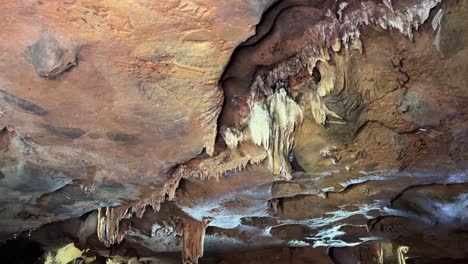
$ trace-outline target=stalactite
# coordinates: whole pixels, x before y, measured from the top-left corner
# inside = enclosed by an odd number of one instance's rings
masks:
[[[195,178],[203,180],[212,178],[217,179],[224,173],[231,171],[244,169],[249,164],[256,164],[264,160],[268,156],[265,152],[252,145],[245,144],[237,151],[227,150],[213,157],[205,159],[195,159],[190,162],[180,165],[171,175],[164,187],[162,193],[152,193],[149,198],[145,198],[138,202],[130,205],[124,205],[112,208],[112,207],[99,208],[97,219],[97,234],[100,241],[108,247],[114,244],[119,243],[124,239],[126,228],[120,226],[120,220],[131,217],[134,215],[141,218],[145,211],[147,205],[151,206],[155,211],[159,211],[161,203],[164,201],[164,196],[168,194],[168,200],[173,200],[178,186],[181,179],[186,178]]]
[[[312,92],[308,92],[304,98],[308,101],[303,105],[308,105],[317,124],[324,125],[328,115],[341,120],[339,115],[332,111],[320,99],[331,93],[335,87],[335,68],[329,63],[331,59],[331,52],[340,53],[342,43],[348,49],[358,49],[362,54],[363,50],[359,26],[378,25],[385,29],[392,28],[398,29],[402,34],[412,39],[412,31],[428,19],[430,10],[438,4],[441,0],[424,0],[399,10],[394,10],[391,0],[386,0],[380,3],[368,2],[362,2],[359,7],[347,10],[348,3],[343,3],[339,7],[337,17],[329,10],[325,19],[310,28],[305,36],[309,44],[304,46],[296,56],[284,62],[280,63],[266,74],[260,74],[256,76],[250,88],[251,92],[249,102],[251,109],[250,115],[240,124],[241,129],[233,127],[224,130],[223,136],[228,147],[233,150],[246,141],[251,141],[265,149],[268,153],[268,167],[278,178],[291,179],[291,167],[288,159],[294,140],[294,131],[296,126],[302,123],[302,115],[303,109],[293,100],[286,93],[288,78],[297,74],[306,66],[311,76],[315,67],[320,73],[320,81]]]
[[[318,69],[321,75],[321,79],[317,86],[316,91],[308,95],[308,102],[311,108],[312,114],[317,124],[324,125],[328,115],[341,119],[337,114],[331,111],[321,102],[320,98],[326,96],[334,89],[335,81],[335,72],[334,67],[329,64],[330,58],[330,51],[337,53],[341,50],[341,44],[343,43],[345,47],[358,50],[363,53],[362,43],[360,39],[360,26],[378,25],[384,29],[394,28],[412,40],[413,36],[413,29],[416,29],[429,18],[429,12],[442,0],[423,0],[410,6],[402,8],[399,10],[393,10],[392,0],[384,0],[381,4],[372,2],[362,2],[359,8],[346,10],[347,4],[342,2],[338,10],[338,17],[334,16],[330,10],[328,13],[327,18],[308,30],[306,37],[309,43],[300,51],[301,57],[308,58],[307,68],[311,77],[314,67]],[[439,12],[434,19],[433,24],[434,29],[440,31],[440,22],[443,13]]]
[[[198,263],[198,259],[203,256],[203,245],[205,233],[207,227],[210,221],[209,219],[204,219],[199,221],[192,219],[185,219],[183,223],[183,245],[182,254],[183,264],[194,264]]]
[[[409,249],[409,247],[405,246],[399,246],[397,249],[398,264],[406,264],[406,258],[407,260],[406,254],[408,253]]]
[[[229,127],[227,128],[226,128],[223,134],[222,134],[225,141],[225,142],[230,149],[236,149],[241,141],[242,141],[246,140],[246,136],[248,136],[242,131],[244,130],[233,127]]]
[[[219,153],[219,154],[213,157],[204,159],[196,159],[181,165],[172,173],[170,182],[176,182],[183,178],[193,178],[202,180],[209,179],[217,179],[224,174],[231,171],[238,171],[244,169],[249,164],[256,164],[264,160],[268,155],[262,150],[252,145],[247,144],[243,144],[236,150],[228,149]]]
[[[311,50],[317,50],[323,47],[328,48],[332,45],[338,35],[346,48],[351,40],[359,38],[361,34],[360,29],[363,26],[376,25],[384,29],[396,29],[411,40],[413,39],[413,29],[416,29],[428,19],[431,9],[441,2],[441,0],[422,0],[406,7],[395,9],[390,0],[384,0],[380,3],[371,1],[361,2],[358,8],[352,9],[345,9],[347,5],[342,6],[337,12],[339,12],[338,17],[330,10],[328,11],[325,19],[318,23],[312,28],[308,30],[314,35],[314,32],[319,32],[319,35],[311,41],[311,45],[316,46]]]
[[[180,179],[179,179],[173,184],[169,184],[167,188],[165,189],[167,189],[168,199],[170,201],[174,199],[175,195],[175,193],[179,185],[180,181]]]
[[[264,104],[257,103],[252,106],[251,115],[248,124],[251,139],[255,144],[259,146],[263,146],[264,149],[268,149],[270,145],[270,137],[272,120],[271,119],[270,114],[267,108]]]
[[[332,116],[339,119],[343,119],[334,112],[328,109],[328,107],[322,102],[321,101],[320,97],[315,93],[311,91],[311,92],[306,93],[306,97],[311,109],[312,115],[314,118],[317,124],[324,125],[327,119],[327,116]]]
[[[379,263],[383,264],[390,263],[406,264],[406,260],[409,258],[406,256],[409,250],[409,246],[403,246],[395,244],[390,241],[382,241],[381,243],[380,241]]]
[[[271,135],[275,135],[271,139],[272,142],[268,150],[269,156],[268,163],[271,171],[280,178],[288,180],[291,179],[292,170],[289,159],[290,153],[292,149],[294,141],[294,133],[296,129],[303,121],[303,116],[301,107],[287,95],[285,90],[282,89],[267,100],[267,104],[269,104],[270,115],[272,118],[272,127],[273,129]]]
[[[119,243],[123,240],[124,236],[126,230],[120,230],[120,221],[125,218],[128,218],[132,216],[131,207],[127,206],[118,206],[116,207],[107,207],[98,209],[97,226],[97,235],[99,240],[107,247],[109,247],[114,244]]]

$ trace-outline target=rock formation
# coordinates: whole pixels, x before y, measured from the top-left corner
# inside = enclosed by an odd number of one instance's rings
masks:
[[[0,5],[0,143],[0,259],[6,263],[222,263],[465,263],[468,259],[468,111],[468,19],[468,2],[460,0],[259,0],[220,1],[204,0],[130,1],[104,0],[3,0]],[[31,253],[25,258],[22,248]]]

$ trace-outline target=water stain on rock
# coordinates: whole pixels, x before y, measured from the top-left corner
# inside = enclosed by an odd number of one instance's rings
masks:
[[[138,140],[138,136],[134,134],[130,134],[121,132],[108,132],[107,135],[108,138],[113,141],[123,143],[135,144]]]
[[[0,130],[0,151],[2,151],[7,150],[9,145],[10,145],[11,138],[10,137],[10,133],[7,128],[2,128],[4,129]]]
[[[0,95],[6,102],[14,107],[19,110],[24,112],[40,116],[44,116],[48,114],[48,111],[41,107],[33,103],[2,90],[0,90]]]
[[[102,136],[97,133],[90,133],[89,132],[88,137],[92,139],[97,139],[102,138],[100,137]]]
[[[58,137],[69,139],[75,139],[80,137],[86,133],[86,132],[79,128],[73,128],[57,127],[47,124],[43,124],[43,126],[47,131],[49,133]]]

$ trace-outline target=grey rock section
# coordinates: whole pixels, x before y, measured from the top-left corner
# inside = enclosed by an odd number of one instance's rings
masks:
[[[44,116],[48,114],[48,111],[38,105],[35,104],[24,99],[7,92],[8,91],[2,90],[0,88],[0,97],[2,97],[4,101],[17,109],[17,110],[31,114],[40,116]]]
[[[61,47],[60,43],[53,36],[48,33],[44,33],[40,39],[33,45],[27,48],[26,53],[35,69],[37,73],[40,77],[48,78],[52,78],[56,77],[77,64],[76,55],[76,51],[70,51]]]
[[[45,167],[41,167],[36,165],[20,162],[14,166],[2,168],[2,173],[4,176],[0,181],[0,200],[3,202],[23,202],[34,203],[42,194],[54,192],[72,182],[72,178],[62,172]]]
[[[86,132],[79,128],[74,128],[58,127],[47,124],[43,124],[43,126],[47,131],[49,133],[58,137],[69,139],[75,139],[80,137],[86,133]]]
[[[441,111],[436,100],[429,96],[424,94],[413,91],[409,91],[405,96],[402,103],[400,107],[400,111],[404,113],[404,118],[409,121],[417,124],[424,127],[437,127],[441,121],[442,117]]]

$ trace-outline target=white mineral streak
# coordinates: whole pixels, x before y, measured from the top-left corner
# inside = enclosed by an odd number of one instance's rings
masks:
[[[440,52],[440,39],[441,25],[442,19],[444,15],[444,11],[441,9],[439,9],[432,21],[432,27],[433,29],[436,33],[436,35],[433,42],[438,51]]]
[[[439,27],[440,27],[442,18],[443,18],[444,13],[443,9],[439,9],[435,16],[434,17],[432,21],[432,27],[435,32]]]
[[[343,10],[350,4],[346,2],[341,2],[343,3],[340,3],[337,11],[338,17],[338,19],[341,19],[343,14]]]
[[[393,7],[392,0],[383,0],[382,2],[384,3],[386,7],[390,9],[393,13],[394,12]]]

